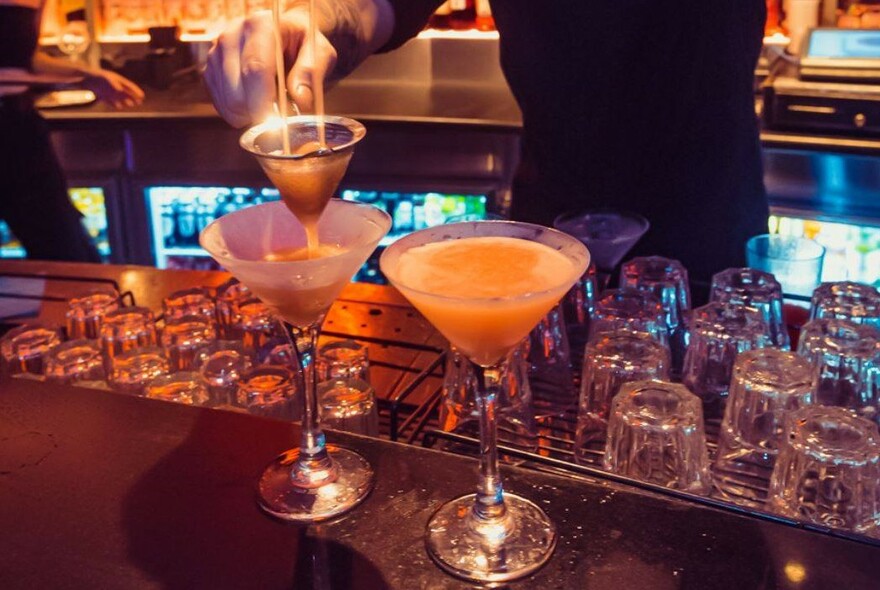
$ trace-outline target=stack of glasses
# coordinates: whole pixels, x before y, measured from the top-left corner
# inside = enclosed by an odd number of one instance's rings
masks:
[[[4,373],[91,388],[108,388],[115,392],[192,405],[222,408],[286,420],[299,420],[301,413],[301,376],[295,351],[267,308],[242,285],[233,279],[216,289],[198,288],[175,292],[164,299],[160,321],[148,307],[124,306],[116,289],[100,288],[69,299],[65,330],[37,325],[20,326],[6,333],[0,341]],[[322,409],[327,426],[378,436],[378,414],[374,392],[369,383],[367,349],[351,340],[328,343],[318,351],[319,370],[324,374]]]
[[[604,468],[624,476],[809,521],[880,536],[880,433],[880,292],[870,286],[847,282],[823,284],[813,293],[809,322],[802,328],[796,353],[790,350],[797,336],[785,322],[782,287],[772,274],[749,268],[730,268],[713,276],[709,303],[692,310],[687,272],[678,261],[648,256],[622,264],[618,289],[597,292],[595,272],[588,274],[515,352],[499,401],[502,445],[526,451],[538,451],[538,433],[565,417],[570,394],[563,387],[550,397],[542,389],[548,382],[540,367],[572,372],[571,360],[559,357],[572,343],[585,342],[573,445],[575,462]],[[453,349],[447,360],[440,428],[451,431],[475,430],[474,379]],[[704,419],[712,434],[707,442]]]

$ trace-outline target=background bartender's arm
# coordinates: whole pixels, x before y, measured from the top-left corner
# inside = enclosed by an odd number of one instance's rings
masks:
[[[129,107],[137,105],[143,100],[144,96],[142,89],[129,80],[113,72],[99,68],[92,68],[88,64],[72,61],[68,59],[53,57],[43,52],[38,49],[34,53],[31,64],[31,68],[34,73],[58,76],[70,76],[72,80],[81,79],[80,85],[94,92],[97,98],[110,104],[116,108]],[[41,19],[42,13],[42,7],[37,13],[37,19]]]

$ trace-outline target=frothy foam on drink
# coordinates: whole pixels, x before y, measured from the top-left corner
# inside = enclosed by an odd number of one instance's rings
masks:
[[[296,247],[281,249],[265,254],[263,260],[270,262],[295,261],[302,261],[310,259],[328,257],[338,255],[346,251],[346,249],[340,246],[328,244],[320,244],[314,251],[303,247]]]
[[[398,273],[401,283],[414,289],[439,295],[466,299],[515,297],[530,293],[541,292],[553,287],[574,271],[574,265],[566,256],[540,243],[509,237],[475,237],[432,243],[410,249],[400,256]]]

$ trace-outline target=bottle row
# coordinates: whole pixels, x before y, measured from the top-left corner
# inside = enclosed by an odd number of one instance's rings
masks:
[[[876,0],[766,0],[767,16],[765,27],[765,35],[798,35],[810,28],[821,27],[835,27],[853,29],[880,29],[880,3]]]
[[[100,0],[97,20],[98,30],[101,35],[117,37],[146,34],[151,27],[176,25],[184,35],[212,35],[222,30],[230,20],[242,17],[260,10],[270,10],[272,6],[271,0]],[[495,26],[488,0],[447,0],[431,18],[427,28],[443,30],[461,30],[476,29],[484,31],[494,30]],[[42,34],[46,36],[58,35],[68,20],[81,18],[84,13],[84,5],[66,0],[47,0]],[[288,4],[287,0],[282,0],[282,5]]]

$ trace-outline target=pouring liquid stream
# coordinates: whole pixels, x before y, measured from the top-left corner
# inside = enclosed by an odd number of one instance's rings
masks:
[[[287,178],[272,178],[273,182],[280,191],[288,208],[299,220],[305,229],[307,240],[307,258],[317,258],[328,254],[320,248],[318,229],[318,221],[327,201],[327,195],[323,195],[321,188],[326,182],[318,176],[332,174],[334,166],[330,166],[330,170],[325,170],[319,167],[311,172],[316,178],[306,178],[310,173],[304,171]],[[282,132],[283,155],[305,155],[327,149],[324,117],[323,80],[321,76],[313,76],[312,85],[317,123],[318,141],[309,141],[292,149],[288,131]],[[275,30],[276,61],[278,96],[278,110],[282,121],[287,121],[287,103],[288,99],[285,80],[284,61],[280,24],[281,6],[280,0],[273,0],[273,23]],[[310,60],[314,67],[316,56],[317,10],[315,0],[309,0],[309,41]]]
[[[317,118],[318,138],[319,149],[326,149],[326,135],[324,121],[325,112],[324,107],[323,77],[313,75],[312,84],[312,88],[315,106],[315,114]],[[316,67],[317,55],[316,47],[317,27],[317,15],[316,0],[309,0],[309,31],[312,68]]]
[[[282,122],[287,121],[287,96],[284,72],[284,61],[281,34],[280,21],[280,0],[273,0],[273,19],[275,43],[276,73],[277,71],[277,101],[276,105]],[[288,156],[291,152],[291,147],[288,133],[284,132],[282,136],[283,153]]]

